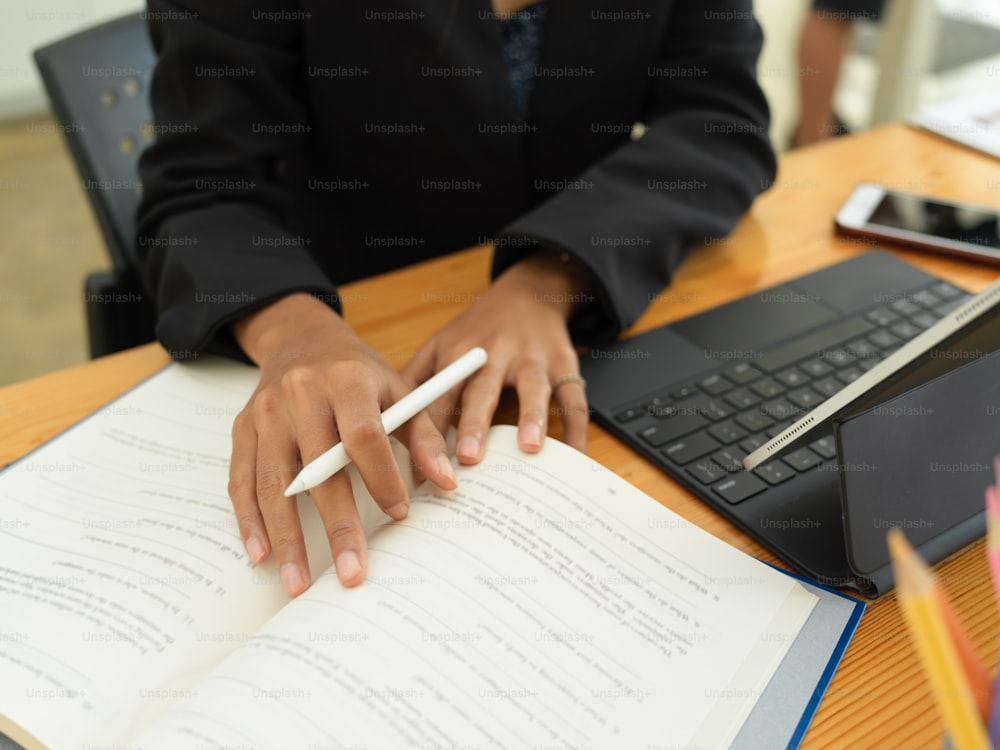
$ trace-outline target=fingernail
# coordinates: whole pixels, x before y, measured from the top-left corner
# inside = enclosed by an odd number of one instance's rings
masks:
[[[281,566],[280,571],[280,576],[283,585],[289,596],[295,596],[300,593],[308,587],[308,579],[300,567],[294,563],[286,563]]]
[[[456,449],[456,453],[459,457],[467,459],[476,460],[479,458],[480,450],[480,443],[477,438],[470,436],[465,436],[459,442]]]
[[[402,520],[407,516],[408,510],[408,502],[404,501],[391,507],[385,511],[389,516],[395,520]]]
[[[528,423],[520,429],[519,438],[522,446],[536,449],[541,446],[542,438],[542,432],[540,426],[536,423]]]
[[[453,482],[456,482],[456,476],[453,467],[449,458],[446,453],[440,453],[437,460],[439,472]]]
[[[266,548],[260,536],[256,533],[247,538],[246,547],[249,557],[255,564],[261,562],[264,558],[266,554]]]
[[[344,550],[337,558],[335,562],[335,566],[338,577],[342,583],[347,583],[355,579],[361,570],[360,562],[356,553],[351,550]]]

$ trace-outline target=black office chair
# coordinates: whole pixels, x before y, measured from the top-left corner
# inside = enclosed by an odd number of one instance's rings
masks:
[[[38,49],[34,55],[55,116],[64,135],[105,240],[113,266],[109,272],[90,273],[85,282],[85,301],[91,357],[97,357],[153,340],[155,309],[141,283],[134,243],[134,218],[141,192],[137,169],[138,156],[154,135],[148,89],[155,58],[144,19],[136,13],[98,26]]]

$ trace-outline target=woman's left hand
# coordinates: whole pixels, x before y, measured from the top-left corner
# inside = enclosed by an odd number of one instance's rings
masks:
[[[587,273],[577,266],[566,263],[545,250],[508,268],[468,309],[425,342],[401,372],[405,382],[414,388],[475,346],[483,347],[489,355],[485,367],[433,404],[428,411],[443,435],[459,405],[456,455],[462,464],[474,464],[482,458],[484,441],[503,388],[514,387],[519,401],[518,442],[522,450],[531,453],[539,451],[548,427],[550,398],[554,395],[563,424],[563,441],[579,450],[586,451],[588,409],[583,380],[579,376],[579,363],[566,326],[573,307],[586,298]]]

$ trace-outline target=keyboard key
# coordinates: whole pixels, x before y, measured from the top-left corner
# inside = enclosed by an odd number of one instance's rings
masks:
[[[731,504],[737,504],[761,492],[767,488],[767,484],[754,475],[748,472],[742,472],[732,475],[727,479],[712,488],[714,492]]]
[[[832,396],[845,386],[832,375],[812,383],[812,387],[821,394],[826,397]]]
[[[777,374],[776,378],[788,388],[794,388],[806,384],[809,380],[808,376],[798,370],[792,369]]]
[[[762,379],[750,386],[750,390],[763,398],[772,398],[781,394],[786,388],[770,377],[767,377]]]
[[[909,321],[900,321],[890,326],[890,331],[897,336],[905,340],[910,339],[918,335],[921,331],[921,329]]]
[[[823,458],[828,460],[837,456],[835,441],[832,435],[827,435],[810,444],[809,447]]]
[[[708,429],[708,433],[722,444],[730,444],[742,439],[747,436],[748,432],[730,420],[717,423]]]
[[[685,385],[679,387],[670,393],[671,397],[677,400],[682,400],[695,395],[699,392],[695,385]]]
[[[699,414],[684,414],[662,420],[662,421],[639,432],[640,437],[654,447],[659,447],[706,426],[709,422]]]
[[[937,306],[934,311],[939,317],[943,317],[951,312],[963,304],[969,299],[964,295],[962,296],[953,298]]]
[[[650,415],[656,418],[661,419],[672,417],[678,414],[677,406],[672,404],[668,406],[666,405],[647,407],[647,410]]]
[[[858,367],[850,367],[836,373],[835,377],[843,383],[848,384],[859,378],[863,374],[863,370]],[[873,359],[866,359],[861,362],[862,365],[868,362],[876,362],[879,360]]]
[[[696,462],[686,468],[686,471],[703,483],[709,484],[718,480],[726,476],[728,471],[710,459],[704,459]]]
[[[802,409],[794,406],[782,398],[768,402],[761,406],[760,411],[765,415],[774,420],[778,421],[796,418],[802,413]]]
[[[878,326],[886,326],[899,319],[900,316],[885,307],[880,307],[867,313],[866,317]]]
[[[944,300],[949,300],[959,296],[964,296],[965,293],[957,288],[945,282],[939,282],[930,288],[931,292],[935,294],[940,298]]]
[[[866,372],[874,367],[878,364],[880,360],[873,359],[870,359],[859,362],[860,369]],[[885,356],[887,356],[891,352],[886,352]],[[889,351],[894,351],[894,349]]]
[[[672,400],[668,397],[663,395],[659,395],[643,403],[643,407],[649,410],[656,407],[668,405],[672,405]]]
[[[777,423],[765,431],[765,434],[768,439],[772,438],[778,435],[794,423],[792,420],[785,420]]]
[[[637,418],[645,413],[645,410],[640,407],[633,407],[624,410],[614,415],[615,420],[621,422],[627,422]]]
[[[723,397],[725,401],[734,407],[740,410],[748,409],[760,402],[760,399],[746,388],[736,388],[728,393]]]
[[[698,403],[694,400],[690,400],[680,405],[675,405],[674,412],[676,416],[691,415],[695,415],[704,417],[703,410],[704,403]]]
[[[741,363],[722,372],[727,379],[738,385],[747,383],[760,377],[763,373],[748,363]]]
[[[739,446],[747,455],[765,444],[770,439],[763,435],[753,435],[740,442]]]
[[[904,298],[894,302],[889,306],[892,310],[902,315],[909,316],[919,312],[921,308],[908,299]]]
[[[859,317],[837,323],[814,333],[802,337],[789,344],[765,354],[755,361],[755,366],[768,374],[784,369],[802,359],[813,356],[819,351],[837,346],[848,340],[853,339],[874,329],[874,326],[863,318]]]
[[[910,319],[912,323],[922,329],[930,328],[938,322],[938,317],[930,312],[925,311],[915,315]]]
[[[782,460],[791,467],[800,472],[806,471],[821,463],[822,459],[821,457],[808,448],[802,448],[784,456]]]
[[[776,485],[781,483],[790,479],[795,475],[795,471],[789,466],[779,459],[763,465],[754,470],[755,474],[763,479],[770,485]]]
[[[804,409],[810,409],[821,403],[826,399],[815,391],[810,388],[802,388],[786,394],[788,399],[794,404]]]
[[[676,406],[670,399],[663,397],[657,397],[643,404],[643,406],[650,415],[661,419],[672,416],[677,413]]]
[[[751,432],[759,432],[767,428],[772,425],[774,420],[766,414],[759,411],[750,411],[736,417],[736,422],[742,427]]]
[[[712,460],[726,471],[730,473],[743,471],[742,459],[745,454],[732,448],[725,448],[711,455]]]
[[[713,375],[701,381],[699,386],[707,393],[711,395],[719,395],[727,391],[732,387],[731,383],[720,375]]]
[[[865,339],[857,339],[850,342],[846,345],[847,350],[851,352],[856,359],[866,359],[878,356],[879,349],[869,341]]]
[[[835,368],[841,368],[849,365],[853,363],[855,359],[853,355],[845,348],[837,348],[839,349],[830,350],[821,355],[824,360]]]
[[[710,419],[715,421],[727,418],[735,413],[734,409],[717,398],[708,402],[702,406],[702,413]]]
[[[688,436],[663,448],[661,452],[679,464],[684,465],[715,451],[721,447],[719,443],[706,433],[700,432]]]
[[[667,443],[674,438],[670,436],[664,436],[661,432],[659,425],[654,425],[643,429],[638,434],[639,437],[654,447],[658,447]]]
[[[930,291],[925,289],[916,292],[910,296],[910,299],[917,304],[926,308],[932,308],[939,304],[943,300]]]
[[[899,343],[899,339],[887,331],[883,330],[879,330],[867,336],[869,340],[881,349],[887,349]]]
[[[800,369],[808,375],[814,378],[821,377],[826,374],[832,372],[834,368],[829,364],[818,358],[815,358],[800,365]]]

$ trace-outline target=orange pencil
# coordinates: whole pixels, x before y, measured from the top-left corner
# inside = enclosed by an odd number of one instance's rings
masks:
[[[998,504],[997,494],[995,486],[990,485],[985,490],[987,514],[987,558],[992,575],[995,595],[1000,606],[1000,504]]]
[[[887,536],[897,587],[899,599],[946,725],[949,737],[955,750],[988,750],[990,746],[985,726],[978,713],[975,700],[938,603],[941,597],[934,594],[934,578],[927,566],[916,554],[900,529],[891,529]]]
[[[960,663],[982,719],[988,722],[991,712],[993,693],[993,685],[986,669],[965,629],[961,624],[947,596],[939,583],[935,579],[932,590],[934,598],[943,618],[949,634],[954,644]]]
[[[986,488],[987,528],[987,557],[992,576],[995,596],[1000,606],[1000,505],[997,498],[997,488],[992,485]],[[1000,707],[995,703],[1000,696],[994,693],[993,706],[989,720],[989,732],[991,740],[996,747],[1000,736]],[[998,479],[1000,479],[1000,457],[996,457],[995,464]]]
[[[992,708],[994,686],[987,669],[957,616],[952,605],[940,583],[935,579],[933,583],[933,594],[954,645],[977,707],[984,721],[989,721]],[[991,556],[994,586],[1000,579],[1000,550],[994,562]],[[997,507],[997,518],[990,522],[988,513],[988,522],[997,524],[996,530],[998,550],[1000,549],[1000,507]],[[989,507],[989,495],[993,487],[987,489],[987,503]]]

